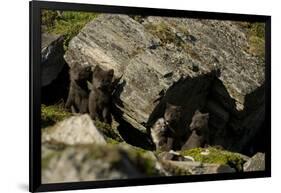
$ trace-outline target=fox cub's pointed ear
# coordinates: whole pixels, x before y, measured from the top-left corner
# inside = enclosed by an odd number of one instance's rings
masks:
[[[204,115],[204,117],[209,118],[209,113],[202,114]]]
[[[102,70],[100,66],[98,65],[96,65],[95,69],[94,67],[94,72],[97,73],[98,73]]]
[[[113,77],[114,73],[114,70],[112,69],[108,71],[108,75],[112,77]]]

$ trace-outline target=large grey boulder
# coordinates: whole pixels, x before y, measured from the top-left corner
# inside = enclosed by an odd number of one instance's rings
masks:
[[[243,167],[245,172],[256,171],[264,171],[265,169],[265,154],[263,153],[258,153],[256,154],[245,163]]]
[[[149,152],[141,152],[133,148],[124,147],[121,145],[85,145],[65,146],[57,144],[52,144],[44,143],[42,146],[42,183],[76,182],[85,181],[106,180],[140,178],[151,176],[157,176],[162,175],[156,165],[156,159],[151,156]]]
[[[185,107],[182,122],[182,128],[188,134],[187,127],[195,110],[199,108],[206,108],[210,113],[210,126],[212,139],[211,143],[221,145],[234,151],[241,151],[256,135],[264,119],[264,62],[257,57],[246,51],[249,45],[245,30],[235,23],[230,21],[204,20],[179,18],[151,17],[143,18],[140,22],[126,15],[110,14],[101,14],[94,20],[86,25],[77,36],[71,40],[65,58],[70,68],[75,65],[94,66],[98,65],[107,69],[114,69],[116,77],[122,76],[121,83],[114,96],[115,104],[120,111],[123,119],[139,130],[145,131],[145,127],[150,127],[156,119],[162,116],[166,102]]]
[[[92,120],[88,114],[83,114],[85,115],[81,115],[73,116],[55,124],[55,125],[42,130],[42,142],[47,142],[52,141],[60,143],[69,144],[67,145],[88,144],[106,144],[104,137],[100,132],[94,125]]]
[[[65,63],[63,56],[64,54],[64,49],[63,47],[64,39],[62,35],[57,35],[46,33],[42,33],[41,40],[42,41],[41,48],[41,69],[42,73],[41,78],[42,76],[41,82],[41,86],[45,86],[49,85],[52,81],[54,81],[62,70]]]

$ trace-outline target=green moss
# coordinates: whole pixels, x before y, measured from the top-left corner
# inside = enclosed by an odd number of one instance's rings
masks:
[[[116,145],[120,143],[121,142],[114,139],[108,137],[107,136],[106,141],[108,144]]]
[[[262,59],[264,59],[265,51],[265,24],[263,23],[251,23],[248,32],[248,37],[250,46],[249,48],[249,52],[261,58]]]
[[[97,13],[89,12],[67,11],[63,11],[59,12],[57,11],[43,10],[42,13],[42,26],[44,26],[45,27],[41,29],[45,32],[64,35],[65,40],[64,42],[64,46],[66,50],[70,40],[80,32],[80,31],[86,24],[97,16]]]
[[[126,150],[129,158],[137,167],[140,171],[148,176],[155,176],[159,175],[159,173],[156,169],[155,164],[156,163],[154,159],[152,158],[152,154],[148,153],[150,152],[145,150],[144,149],[133,146],[130,147],[130,148]]]
[[[44,128],[51,125],[55,124],[55,123],[64,119],[71,116],[71,113],[66,111],[61,105],[50,105],[52,106],[41,105],[41,128]]]
[[[190,156],[194,158],[196,160],[194,161],[199,161],[203,163],[212,163],[225,165],[229,165],[229,166],[234,168],[238,171],[242,171],[243,169],[244,160],[239,154],[223,150],[220,150],[213,147],[208,147],[210,148],[196,148],[188,150],[182,151],[179,153],[185,156]],[[205,154],[201,152],[209,152]]]
[[[94,124],[98,129],[100,131],[108,138],[112,138],[108,140],[110,141],[108,142],[114,142],[111,140],[114,140],[116,142],[121,142],[123,141],[118,132],[117,129],[111,128],[113,127],[109,124],[101,122],[101,121],[96,120],[95,119]]]
[[[199,55],[193,50],[192,46],[183,41],[180,37],[178,37],[171,27],[170,27],[166,24],[163,22],[162,22],[158,24],[146,24],[146,27],[150,33],[156,36],[161,40],[162,44],[168,44],[172,43],[178,47],[182,49],[187,53],[194,59],[199,60],[197,61],[202,61]],[[183,27],[173,26],[178,28],[176,29],[185,36],[186,36],[190,35],[187,29]]]
[[[155,25],[156,24],[147,24],[146,27],[149,31],[151,33],[159,38],[163,44],[173,43],[177,44],[179,42],[175,41],[177,40],[176,34],[171,31],[171,29],[163,22],[160,23]]]
[[[250,23],[248,22],[242,22],[238,23],[238,25],[246,30],[246,35],[249,43],[249,47],[245,49],[247,50],[246,51],[258,57],[262,60],[264,60],[265,54],[265,23],[259,22]]]
[[[253,23],[250,23],[248,27],[249,28],[249,32],[250,34],[263,39],[265,36],[265,23],[257,22]]]

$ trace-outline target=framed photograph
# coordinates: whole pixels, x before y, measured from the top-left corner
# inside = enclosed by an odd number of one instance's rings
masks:
[[[270,78],[271,50],[271,16],[144,8],[38,1],[30,1],[30,192],[50,191],[160,184],[266,177],[271,177],[271,82]]]

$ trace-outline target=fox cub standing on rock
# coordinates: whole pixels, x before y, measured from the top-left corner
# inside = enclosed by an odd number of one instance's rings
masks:
[[[88,102],[89,92],[90,92],[87,86],[87,81],[91,81],[92,77],[92,73],[91,68],[90,66],[86,67],[82,67],[78,65],[75,66],[69,70],[70,78],[70,85],[68,97],[65,106],[68,109],[72,109],[70,110],[74,113],[88,113]]]
[[[94,70],[93,73],[93,78],[91,87],[91,91],[89,97],[89,109],[90,115],[93,120],[98,119],[99,121],[111,124],[112,120],[111,115],[112,95],[113,87],[113,82],[114,70],[112,69],[107,71],[102,69],[101,67],[97,65]]]
[[[152,139],[156,146],[156,149],[163,150],[167,151],[173,149],[175,144],[175,139],[177,139],[177,134],[178,124],[181,117],[182,112],[182,108],[180,106],[176,106],[168,103],[166,103],[166,106],[164,114],[164,118],[160,118],[156,121],[151,129],[151,135]]]
[[[185,150],[199,147],[203,147],[209,143],[209,131],[208,127],[209,113],[206,113],[204,114],[197,110],[196,111],[192,117],[192,121],[190,125],[191,134],[190,136],[184,145],[183,144],[182,150]]]

